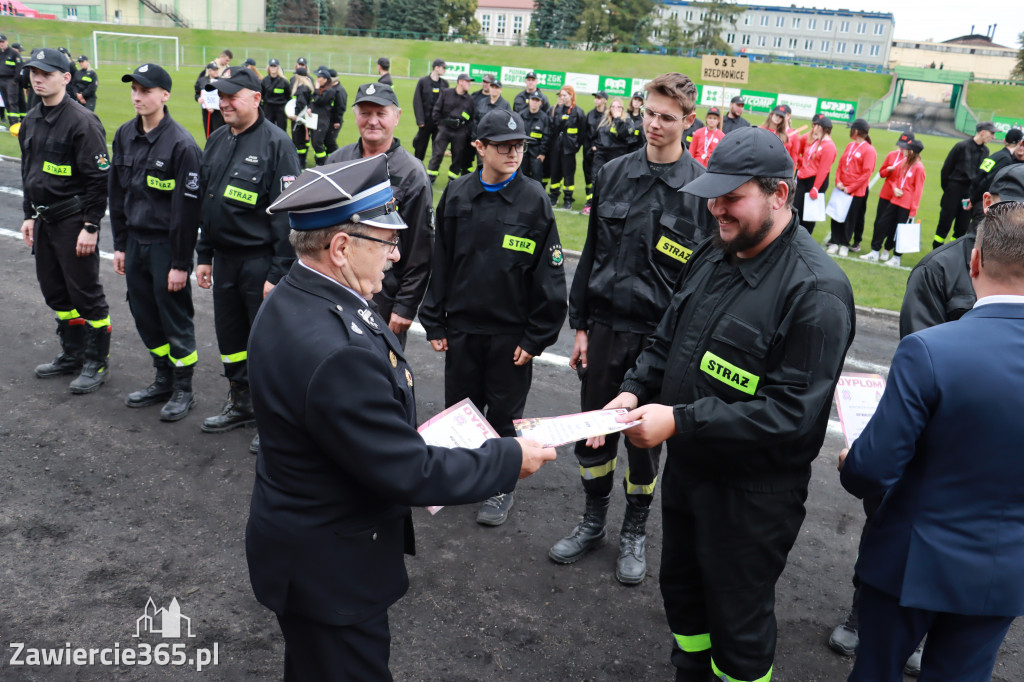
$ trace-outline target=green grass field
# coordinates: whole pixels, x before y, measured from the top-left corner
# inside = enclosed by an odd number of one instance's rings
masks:
[[[193,85],[202,64],[225,47],[233,49],[236,64],[250,54],[262,66],[270,55],[289,65],[298,55],[308,56],[311,68],[326,62],[343,72],[346,64],[365,75],[380,54],[391,56],[395,75],[407,74],[411,64],[424,64],[436,56],[479,63],[526,65],[632,77],[649,77],[668,70],[697,73],[699,61],[655,56],[432,43],[406,41],[210,31],[167,30],[162,33],[179,35],[188,65],[173,75],[175,83],[169,106],[172,115],[203,144],[200,110],[193,98]],[[750,89],[843,99],[878,98],[886,92],[890,77],[792,66],[754,64],[751,71]],[[4,23],[7,37],[28,47],[66,45],[73,54],[92,54],[91,31],[111,30],[111,26],[9,18]],[[908,272],[843,258],[840,263],[851,279],[858,304],[870,307],[899,310]],[[133,116],[129,86],[120,82],[120,76],[145,59],[156,59],[139,48],[140,59],[121,65],[101,63],[97,68],[100,82],[97,111],[111,140],[118,126]],[[923,222],[922,235],[923,248],[929,251],[940,199],[939,170],[955,139],[922,135],[927,181],[918,217]],[[395,89],[405,110],[396,135],[410,148],[416,127],[411,105],[415,78],[396,78]],[[581,250],[586,234],[586,217],[559,210],[556,215],[564,247]],[[1018,87],[970,85],[973,106],[974,96],[1024,103],[1024,89]],[[894,146],[899,133],[877,128],[871,132],[880,162]],[[863,246],[869,244],[881,180],[871,190]],[[359,85],[372,79],[364,75],[343,75],[340,80],[352,98]],[[358,134],[349,114],[339,137],[340,145],[354,142]],[[4,134],[0,138],[0,154],[20,156],[17,140]],[[840,154],[848,141],[847,129],[837,126],[834,139]],[[577,174],[576,209],[582,208],[584,182],[581,168]],[[815,230],[815,237],[822,242],[829,232],[828,222],[821,222]],[[903,266],[913,266],[925,252],[905,255]],[[435,193],[437,198],[446,182],[446,160]],[[508,87],[502,95],[511,102],[519,89]],[[746,115],[756,126],[764,120],[761,114]],[[581,97],[581,104],[590,108],[589,97]],[[793,121],[796,127],[809,122]],[[1021,100],[1013,99],[1022,90]]]

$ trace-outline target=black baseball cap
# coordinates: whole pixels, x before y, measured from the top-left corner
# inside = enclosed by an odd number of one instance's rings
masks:
[[[486,73],[482,76],[481,81],[489,84],[494,82],[497,80],[494,74]]]
[[[172,80],[166,69],[156,64],[148,63],[141,65],[132,72],[134,73],[122,75],[121,81],[126,83],[134,81],[144,88],[151,88],[158,87],[171,92]]]
[[[467,73],[460,73],[457,77],[457,81],[468,81],[472,82],[476,80]]]
[[[398,107],[398,99],[392,87],[386,84],[377,82],[361,85],[358,90],[353,104],[358,104],[364,102],[368,102],[384,106],[393,105]]]
[[[924,149],[924,145],[922,141],[917,139],[914,139],[908,143],[908,149],[913,152],[920,154]]]
[[[738,104],[745,105],[745,100],[740,96],[735,96],[731,99],[730,103],[733,104]]]
[[[219,68],[216,63],[212,62],[211,62],[207,64],[206,69],[209,70],[216,70]]]
[[[243,89],[249,89],[257,92],[261,92],[261,84],[255,73],[244,67],[230,68],[230,74],[206,85],[204,89],[208,91],[217,90],[225,94],[231,95],[236,93]]]
[[[23,51],[23,46],[19,43],[15,42],[10,44],[10,47],[20,52]]]
[[[786,114],[785,109],[781,106],[777,106],[772,110],[771,114],[776,115],[778,115],[784,117]]]
[[[536,80],[538,78],[536,73],[532,71],[531,71],[526,74],[524,78],[527,79],[534,79]]]
[[[76,60],[77,62],[88,61],[88,57],[85,55],[80,55]]]
[[[534,91],[528,95],[528,99],[535,99],[539,101],[543,101],[543,96],[538,89]]]
[[[338,72],[334,69],[329,67],[328,72],[331,78],[337,78]]]
[[[608,99],[608,97],[607,92],[603,90],[600,90],[592,94],[594,98]]]
[[[278,59],[274,58],[273,58],[269,60],[268,65],[269,66],[280,66],[280,63]]]
[[[850,125],[851,130],[855,130],[860,131],[865,133],[870,131],[870,125],[865,119],[861,118],[857,118],[852,122],[851,127]]]
[[[297,64],[305,66],[307,63],[306,58],[302,57],[299,57],[296,61]]]
[[[319,66],[314,74],[318,77],[322,77],[330,80],[330,74],[329,69],[325,66]]]
[[[793,178],[793,160],[776,134],[760,127],[745,127],[734,131],[723,137],[711,156],[707,172],[684,186],[681,191],[704,198],[717,198],[734,190],[755,177]]]
[[[503,89],[503,86],[501,82],[497,80],[493,80],[492,82],[491,80],[491,87],[497,88],[499,89]]]
[[[643,91],[637,91],[632,94],[631,100],[632,99],[639,99],[643,100],[645,99]]]
[[[988,191],[994,195],[998,195],[1000,201],[1024,201],[1024,164],[1013,164],[998,171],[991,184]]]
[[[782,109],[786,115],[791,115],[792,111],[791,107],[787,104],[781,104],[776,108]]]
[[[65,72],[70,72],[70,65],[67,59],[59,50],[52,48],[41,48],[32,53],[30,61],[25,64],[23,68],[36,68],[48,72],[58,71]]]
[[[813,125],[817,125],[830,132],[833,128],[833,123],[829,117],[822,115]]]
[[[708,110],[706,115],[712,115],[721,117],[721,113],[719,108],[717,107],[710,107]]]
[[[497,142],[503,142],[517,140],[523,140],[529,137],[524,122],[519,114],[509,110],[492,110],[481,119],[477,127],[476,139]]]
[[[7,41],[7,39],[6,35],[2,34],[0,34],[0,41]]]
[[[899,137],[897,142],[897,146],[902,149],[907,149],[910,142],[912,142],[915,138],[914,133],[910,132],[905,132]]]
[[[1004,140],[1006,143],[1011,144],[1017,143],[1024,139],[1024,132],[1019,128],[1012,128],[1006,132]]]
[[[993,133],[997,132],[997,129],[993,121],[985,121],[977,123],[976,128],[976,132],[986,131]]]
[[[432,67],[436,67],[440,66],[445,67],[447,66],[445,60],[438,58],[433,60]]]
[[[256,65],[256,61],[255,59],[250,57],[251,58],[246,58],[243,63],[243,66],[254,66]]]

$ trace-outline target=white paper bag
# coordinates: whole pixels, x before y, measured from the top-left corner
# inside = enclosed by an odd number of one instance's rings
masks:
[[[921,222],[916,222],[912,221],[897,225],[895,241],[895,252],[902,254],[920,252],[921,248],[920,242],[921,226]]]
[[[826,216],[826,201],[823,193],[819,193],[817,199],[811,199],[809,194],[805,194],[803,215],[801,217],[801,221],[811,222],[815,222],[824,220]]]
[[[827,206],[825,212],[827,216],[840,223],[845,223],[853,197],[842,190],[834,189],[831,195]]]

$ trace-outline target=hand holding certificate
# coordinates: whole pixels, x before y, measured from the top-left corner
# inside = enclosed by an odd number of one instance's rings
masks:
[[[877,408],[885,388],[885,379],[877,374],[847,373],[843,372],[840,377],[835,390],[835,399],[847,448],[849,448],[866,426]]]
[[[625,414],[629,411],[621,408],[619,409],[601,410],[547,418],[520,419],[513,422],[517,432],[520,436],[534,440],[546,446],[554,447],[594,437],[621,431],[639,425],[640,421],[622,422],[616,421],[616,417]]]

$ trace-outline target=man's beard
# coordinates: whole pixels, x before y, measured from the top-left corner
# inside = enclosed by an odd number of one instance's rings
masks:
[[[721,238],[721,233],[716,233],[712,239],[713,246],[721,249],[730,256],[734,256],[740,252],[748,250],[759,245],[767,236],[774,226],[774,220],[771,212],[768,212],[758,229],[752,233],[744,232],[739,234],[731,240],[727,242]]]

